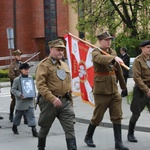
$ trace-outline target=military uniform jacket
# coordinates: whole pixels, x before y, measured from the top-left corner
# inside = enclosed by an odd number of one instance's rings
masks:
[[[11,84],[12,85],[13,80],[20,75],[19,65],[16,59],[10,64],[9,71],[9,76]]]
[[[21,88],[21,84],[20,79],[22,76],[23,75],[20,75],[14,79],[13,84],[11,90],[12,94],[15,95],[16,101],[16,105],[15,106],[16,110],[26,110],[30,107],[34,107],[34,99],[32,98],[27,98],[22,100],[20,97],[22,93],[21,90],[22,92]]]
[[[120,66],[114,59],[116,55],[116,52],[110,48],[108,53],[110,54],[109,56],[103,55],[98,49],[94,49],[92,53],[93,64],[94,68],[94,86],[93,93],[96,94],[112,94],[118,92],[117,81],[118,79],[121,87],[121,89],[126,89],[125,81],[124,80],[122,70]],[[95,75],[100,73],[104,74],[111,71],[113,71],[116,73],[112,75],[101,75],[103,76]]]
[[[142,90],[146,95],[147,93],[150,89],[150,69],[147,64],[147,62],[146,64],[147,60],[146,56],[142,53],[134,60],[133,67],[133,78],[135,82],[136,86],[137,86],[141,89],[139,90]]]
[[[71,91],[71,78],[70,71],[67,64],[64,62],[60,60],[54,63],[51,58],[50,56],[46,58],[39,63],[36,69],[36,85],[39,92],[39,94],[43,96],[45,100],[52,102],[56,97],[58,95],[62,96],[66,94],[66,93]],[[57,69],[62,69],[64,70],[66,74],[66,78],[63,80],[60,79],[57,75]]]

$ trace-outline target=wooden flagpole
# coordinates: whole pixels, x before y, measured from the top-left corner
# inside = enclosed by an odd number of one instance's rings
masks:
[[[66,31],[69,35],[78,40],[88,45],[93,48],[98,48],[102,53],[106,55],[110,55],[110,54],[99,48],[94,45],[93,45],[90,43],[72,34],[67,31]],[[128,70],[131,69],[123,63],[120,63],[121,66]]]

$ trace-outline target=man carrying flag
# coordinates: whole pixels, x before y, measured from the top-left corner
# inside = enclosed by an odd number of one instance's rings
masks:
[[[122,90],[126,90],[126,85],[124,80],[122,71],[120,65],[121,64],[123,64],[123,61],[117,56],[115,51],[110,48],[111,44],[111,40],[114,38],[107,32],[103,32],[105,33],[102,33],[97,36],[100,46],[100,48],[95,48],[92,53],[92,57],[94,70],[94,83],[93,92],[94,96],[95,108],[93,114],[93,116],[90,123],[84,140],[86,144],[90,147],[96,147],[96,146],[93,141],[93,136],[96,126],[98,126],[102,120],[105,112],[106,112],[107,108],[109,108],[110,118],[113,124],[115,143],[115,148],[119,150],[129,150],[128,148],[124,146],[122,142],[121,129],[121,124],[122,114],[121,101],[122,99],[118,91],[117,83],[116,82],[118,78],[120,85],[120,86]],[[105,55],[100,51],[102,50],[106,52],[111,55]]]

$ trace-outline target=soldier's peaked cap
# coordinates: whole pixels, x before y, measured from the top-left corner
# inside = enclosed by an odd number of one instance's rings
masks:
[[[22,55],[22,52],[18,49],[14,51],[13,50],[13,55]]]
[[[58,40],[49,41],[48,43],[50,48],[54,48],[52,47],[57,48],[64,48],[65,49],[66,48],[62,39],[56,39]]]
[[[139,47],[143,47],[149,45],[150,45],[150,40],[146,40],[142,42],[141,42],[139,46]]]
[[[114,39],[113,38],[108,32],[104,32],[97,35],[98,40],[110,39]]]

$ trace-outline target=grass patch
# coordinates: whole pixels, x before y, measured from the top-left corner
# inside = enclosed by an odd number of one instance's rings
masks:
[[[11,80],[8,78],[0,78],[0,82],[9,82]]]
[[[127,103],[130,104],[131,104],[133,95],[133,91],[132,91],[128,93],[127,99]]]
[[[0,78],[0,82],[9,82],[11,80],[8,78]],[[35,80],[35,76],[32,76],[34,80]]]

